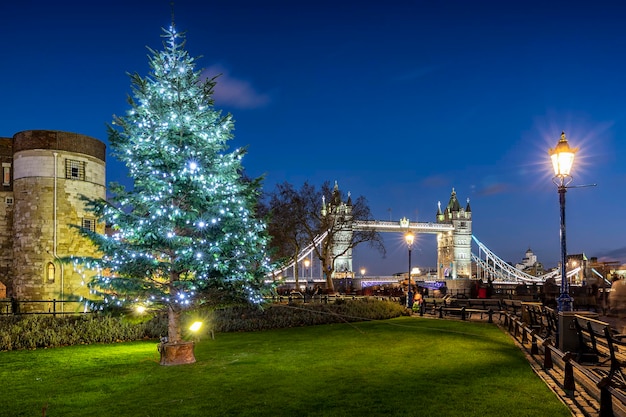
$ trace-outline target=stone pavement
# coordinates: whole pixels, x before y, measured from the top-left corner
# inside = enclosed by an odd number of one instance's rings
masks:
[[[564,375],[563,370],[556,366],[551,369],[543,369],[543,359],[542,355],[531,355],[528,347],[520,344],[517,340],[513,338],[516,344],[522,351],[525,355],[532,369],[546,384],[555,394],[571,411],[573,417],[585,417],[598,416],[600,411],[599,402],[590,396],[583,390],[576,386],[574,393],[566,392],[563,388]],[[509,334],[507,330],[502,328],[503,331]]]

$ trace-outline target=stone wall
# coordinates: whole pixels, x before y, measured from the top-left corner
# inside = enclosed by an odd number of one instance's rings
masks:
[[[0,225],[0,246],[3,242],[3,226],[13,223],[8,233],[12,239],[12,293],[21,300],[67,299],[69,295],[87,295],[88,291],[83,281],[85,277],[75,272],[71,265],[59,263],[60,257],[94,255],[96,251],[89,241],[81,236],[73,226],[83,226],[83,219],[90,219],[95,223],[94,216],[87,212],[81,196],[92,198],[105,198],[106,189],[105,180],[104,143],[82,135],[52,131],[26,131],[15,135],[15,152],[13,158],[13,194],[14,200],[12,221]],[[81,164],[79,179],[70,176],[69,161]],[[96,225],[96,231],[104,234],[104,225]],[[2,205],[0,200],[0,223],[2,223]]]

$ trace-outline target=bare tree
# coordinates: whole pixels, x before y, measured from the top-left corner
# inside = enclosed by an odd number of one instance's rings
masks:
[[[308,242],[308,234],[304,226],[307,215],[305,211],[306,207],[301,198],[302,190],[298,191],[290,184],[285,182],[277,185],[275,190],[268,194],[267,205],[260,211],[268,213],[268,233],[272,237],[268,246],[272,252],[272,256],[280,264],[294,262],[294,276],[296,288],[299,288],[299,267],[297,258],[300,251]]]
[[[367,200],[361,195],[354,202],[350,195],[343,195],[336,182],[332,188],[330,182],[326,182],[318,189],[306,181],[298,191],[289,183],[280,184],[274,192],[270,193],[267,210],[270,214],[268,230],[273,239],[269,246],[275,250],[275,254],[296,261],[299,251],[311,242],[324,235],[325,237],[319,246],[314,246],[314,253],[321,262],[328,291],[334,291],[333,278],[337,273],[352,274],[351,265],[347,263],[354,248],[361,243],[366,243],[384,255],[385,251],[383,241],[379,233],[373,230],[354,230],[352,222],[373,220]],[[296,266],[296,283],[298,283],[298,275]]]

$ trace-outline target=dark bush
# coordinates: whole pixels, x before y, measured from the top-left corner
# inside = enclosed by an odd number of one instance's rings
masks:
[[[146,339],[156,339],[167,335],[167,317],[162,314],[151,319],[143,321],[120,316],[116,317],[109,315],[87,315],[63,317],[56,317],[39,315],[7,316],[0,317],[0,350],[34,349],[81,344],[106,343]],[[215,310],[204,309],[187,312],[185,320],[191,322],[199,317],[207,323],[207,328],[214,332],[256,331],[271,329],[357,321],[386,319],[408,314],[408,310],[396,302],[362,299],[360,300],[343,300],[339,302],[326,304],[301,303],[279,304],[268,304],[262,307],[250,306],[237,306]]]
[[[211,323],[215,332],[252,331],[280,328],[305,326],[334,323],[386,319],[400,316],[409,313],[404,307],[396,302],[372,300],[373,299],[343,300],[329,304],[314,304],[310,303],[270,304],[263,308],[250,306],[229,308],[216,310],[210,313]]]

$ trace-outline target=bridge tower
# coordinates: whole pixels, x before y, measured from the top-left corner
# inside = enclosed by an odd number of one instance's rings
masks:
[[[462,208],[457,198],[455,190],[453,189],[448,204],[442,213],[441,206],[441,202],[438,203],[437,217],[437,223],[444,224],[450,224],[454,227],[453,231],[442,232],[438,234],[437,240],[438,260],[438,271],[437,275],[439,280],[448,279],[467,278],[471,278],[471,252],[472,230],[472,214],[468,198],[466,207]]]
[[[346,203],[342,201],[337,182],[335,182],[331,200],[327,203],[323,201],[322,216],[330,215],[336,231],[334,235],[334,239],[331,256],[335,259],[333,267],[333,278],[353,278],[352,259],[352,246],[351,246],[353,234],[352,219],[352,201],[349,191]]]

